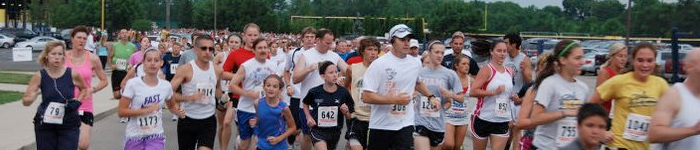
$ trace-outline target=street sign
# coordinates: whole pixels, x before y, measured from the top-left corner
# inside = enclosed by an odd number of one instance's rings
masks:
[[[32,48],[24,47],[22,48],[14,48],[12,49],[13,53],[12,52],[13,57],[13,61],[15,62],[26,61],[32,61]]]

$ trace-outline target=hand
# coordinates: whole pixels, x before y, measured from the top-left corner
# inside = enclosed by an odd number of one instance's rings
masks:
[[[313,127],[316,126],[316,123],[312,116],[307,116],[307,124],[309,127]]]
[[[270,144],[275,145],[283,140],[281,140],[281,139],[277,137],[269,136],[267,139],[267,140]]]
[[[109,65],[112,70],[116,70],[117,68],[118,67],[114,64],[111,64]]]
[[[257,124],[257,119],[258,118],[254,117],[250,119],[248,123],[249,123],[250,127],[255,127]]]
[[[451,104],[452,106],[451,102],[446,102],[444,106],[445,109],[447,109],[451,108]]]
[[[578,113],[578,109],[567,109],[569,110],[565,110],[563,111],[566,118],[567,117],[576,116]]]
[[[395,99],[394,102],[395,104],[404,105],[408,105],[406,104],[410,103],[411,97],[410,98],[409,94],[405,93],[403,93],[399,94]]]
[[[433,110],[434,109],[433,111],[438,111],[440,110],[437,108],[441,108],[440,100],[436,97],[434,97],[430,99],[429,100],[433,106]]]
[[[347,105],[346,104],[342,104],[340,108],[341,112],[345,114],[348,113],[349,113],[349,109]]]
[[[186,117],[185,112],[183,108],[179,107],[178,110],[178,114],[177,114],[180,119],[181,117],[181,119]]]
[[[694,129],[695,135],[700,134],[700,121],[699,121],[693,126],[692,127],[693,131]]]
[[[345,85],[345,81],[346,77],[342,76],[340,77],[336,80],[336,84],[341,85]]]
[[[286,87],[287,91],[287,95],[289,96],[292,96],[294,93],[294,88],[292,86],[288,86]]]
[[[516,94],[512,94],[511,97],[512,100],[516,103],[521,103],[521,101],[520,97]]]
[[[606,131],[602,137],[603,138],[599,140],[604,143],[612,143],[614,139],[613,136],[614,136],[612,132],[610,131]]]
[[[160,109],[161,108],[159,104],[157,103],[153,103],[149,105],[144,108],[146,111],[150,113],[150,112],[154,112]]]
[[[498,88],[496,89],[496,93],[494,94],[499,94],[505,91],[505,86],[503,85],[502,85],[498,86]]]
[[[223,103],[228,103],[230,100],[230,96],[229,98],[228,93],[225,93],[221,95],[220,102]]]
[[[189,98],[185,100],[187,101],[196,101],[201,100],[206,98],[204,94],[205,93],[203,93],[199,91],[196,91],[198,92],[194,92],[196,93],[190,96],[189,97]]]
[[[455,94],[451,91],[444,88],[440,88],[440,92],[442,96],[443,97],[451,99],[453,99],[453,98]]]

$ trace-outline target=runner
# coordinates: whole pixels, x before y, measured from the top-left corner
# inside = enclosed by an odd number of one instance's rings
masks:
[[[144,54],[143,66],[145,69],[145,76],[129,79],[125,87],[122,98],[119,103],[118,114],[121,117],[128,117],[135,118],[128,121],[126,128],[126,133],[124,149],[134,150],[161,149],[165,149],[165,136],[162,123],[162,108],[166,101],[170,101],[173,92],[171,84],[166,80],[158,78],[157,76],[163,61],[158,51],[154,49],[148,49]],[[171,113],[178,114],[177,110],[170,109]],[[171,105],[175,103],[167,103]]]
[[[107,50],[109,51],[108,56],[108,62],[112,71],[111,79],[111,83],[113,94],[113,98],[118,100],[122,98],[120,92],[121,88],[120,84],[126,75],[128,70],[131,66],[128,64],[128,60],[131,55],[136,51],[136,46],[128,41],[128,32],[126,29],[122,29],[118,34],[119,42],[113,44],[113,48]]]
[[[335,149],[340,137],[345,118],[350,118],[351,113],[354,111],[354,103],[348,91],[336,83],[338,76],[337,66],[329,61],[323,61],[319,63],[319,73],[323,79],[324,83],[309,90],[303,101],[304,105],[303,111],[306,116],[307,124],[310,128],[310,133],[314,146],[315,150],[330,150]]]
[[[255,126],[257,133],[257,138],[263,140],[258,140],[257,145],[258,149],[273,150],[287,150],[289,146],[285,139],[293,134],[295,127],[292,115],[287,103],[281,101],[279,96],[281,91],[285,86],[282,78],[277,75],[269,75],[264,81],[265,97],[260,99],[254,103],[257,112],[255,118],[250,122],[251,126]]]
[[[108,49],[110,49],[112,48],[112,44],[106,41],[108,37],[106,32],[101,35],[100,40],[97,46],[97,54],[99,57],[102,67],[103,71],[105,69],[107,60],[108,58]]]
[[[251,41],[254,48],[255,57],[243,63],[234,76],[230,85],[231,90],[236,94],[241,95],[238,105],[237,117],[239,120],[238,132],[239,131],[241,141],[238,146],[239,149],[247,150],[249,147],[255,130],[250,126],[245,125],[250,123],[248,121],[254,117],[256,112],[253,103],[264,96],[263,89],[263,85],[264,79],[271,75],[275,74],[274,70],[275,66],[272,62],[266,60],[269,52],[268,44],[264,38],[258,38],[252,41]],[[252,143],[256,143],[254,139]]]
[[[608,126],[607,118],[607,114],[603,108],[600,105],[587,103],[581,106],[577,116],[577,130],[579,137],[568,145],[559,150],[597,150],[601,149],[601,143],[602,143],[607,131],[606,130]]]
[[[473,56],[470,51],[464,50],[465,35],[460,31],[458,31],[453,33],[452,38],[450,45],[453,48],[449,50],[446,50],[445,56],[441,64],[442,65],[448,68],[453,69],[454,69],[452,64],[454,60],[457,56],[464,55],[469,57],[470,59],[470,69],[469,73],[472,75],[476,76],[476,75],[479,71],[479,66],[475,60],[474,61]],[[484,48],[490,50],[491,50],[490,47],[488,48]]]
[[[171,109],[180,111],[184,111],[185,115],[178,122],[177,133],[178,131],[178,145],[181,150],[202,149],[213,149],[216,130],[215,106],[217,95],[221,95],[220,87],[217,81],[221,78],[221,69],[213,65],[211,58],[215,50],[213,40],[211,37],[204,35],[195,39],[195,48],[193,51],[197,54],[197,58],[178,68],[176,73],[171,82],[173,91],[177,89],[182,85],[182,94],[174,92],[174,99],[177,101],[171,101]],[[181,105],[176,102],[183,102]]]
[[[81,100],[82,102],[78,110],[81,119],[80,136],[80,141],[79,148],[84,150],[89,148],[93,123],[94,123],[93,108],[93,94],[106,87],[108,83],[106,75],[103,70],[98,55],[91,53],[85,49],[85,45],[86,37],[90,30],[83,26],[76,26],[71,32],[71,42],[73,49],[66,51],[66,58],[65,65],[81,75],[87,86],[89,91],[87,95]],[[94,88],[92,85],[92,81],[93,75],[96,75],[100,81]],[[76,88],[76,94],[79,92]]]
[[[39,55],[37,59],[42,68],[32,76],[22,99],[23,106],[28,107],[36,100],[39,90],[42,97],[41,103],[37,109],[37,113],[33,116],[36,145],[37,149],[49,149],[72,150],[78,149],[81,122],[77,110],[80,103],[89,92],[88,87],[79,73],[74,71],[65,65],[66,56],[64,58],[65,46],[60,42],[48,42],[44,49]],[[79,90],[73,90],[75,86]]]
[[[190,43],[186,43],[188,44],[188,48],[182,53],[179,62],[178,60],[178,65],[181,66],[182,66],[199,57],[197,56],[196,51],[196,46],[193,47]],[[198,37],[206,35],[198,32],[194,32],[191,36],[192,41],[193,40],[198,39]],[[214,54],[213,52],[212,55]]]
[[[472,118],[472,125],[471,132],[474,138],[472,142],[474,150],[485,150],[488,142],[491,141],[491,149],[505,149],[509,135],[509,122],[513,119],[510,112],[515,110],[510,107],[513,88],[513,75],[511,70],[505,66],[504,62],[507,56],[507,44],[503,42],[496,42],[491,51],[491,59],[489,64],[485,68],[480,70],[476,77],[470,92],[470,95],[478,98],[478,102]]]
[[[468,75],[469,71],[470,58],[464,56],[457,56],[454,61],[453,66],[460,81],[463,90],[458,93],[464,96],[464,99],[461,101],[458,100],[452,101],[451,107],[445,111],[445,128],[444,141],[442,145],[442,150],[458,150],[462,149],[462,144],[466,136],[468,128],[470,114],[474,103],[470,98],[469,92],[471,85],[473,82],[473,78]]]
[[[609,79],[619,74],[622,74],[626,68],[628,56],[628,51],[626,46],[622,43],[616,43],[610,46],[609,51],[606,62],[600,66],[600,70],[597,77],[596,84],[596,88],[602,84]],[[602,103],[603,108],[609,113],[610,113],[609,118],[613,118],[613,114],[611,112],[612,104],[614,100],[609,100],[611,101],[606,101]]]
[[[179,66],[178,62],[181,55],[181,52],[183,47],[182,45],[178,43],[174,43],[173,45],[172,52],[164,54],[163,57],[164,62],[163,69],[163,73],[165,74],[166,78],[167,81],[171,81],[177,71],[178,66]]]
[[[532,111],[537,88],[533,86],[535,84],[531,83],[523,86],[523,87],[518,94],[522,98],[521,107],[518,114],[517,119],[518,124],[514,124],[517,128],[524,129],[524,134],[519,140],[519,147],[513,147],[520,150],[528,150],[532,149],[532,143],[535,130],[534,130],[539,124],[535,122],[531,119],[532,115]],[[546,60],[553,56],[551,52],[544,52],[538,56],[538,59],[536,67],[536,71],[538,76],[542,73],[546,64]]]
[[[129,59],[129,63],[131,66],[135,66],[141,63],[142,60],[143,62],[143,52],[149,49],[151,49],[151,42],[149,38],[150,37],[144,36],[139,39],[140,50],[137,51],[132,54]]]
[[[556,44],[553,52],[553,56],[546,60],[544,69],[541,74],[537,77],[534,87],[537,89],[535,99],[535,104],[532,111],[532,121],[540,124],[536,129],[533,144],[533,148],[545,150],[554,150],[565,146],[576,139],[576,128],[577,124],[575,116],[579,107],[583,104],[587,97],[589,89],[587,85],[574,77],[581,73],[583,50],[579,44],[570,40],[564,40]]]
[[[410,43],[410,51],[409,55],[415,58],[420,59],[421,54],[420,56],[419,44],[418,40],[414,39],[411,39],[409,43]]]
[[[232,81],[234,75],[242,66],[242,64],[255,57],[255,52],[253,52],[255,47],[253,41],[259,38],[260,28],[256,23],[247,23],[243,29],[243,38],[245,45],[231,52],[227,57],[222,67],[224,71],[223,79]],[[231,107],[224,107],[218,111],[219,115],[223,115],[225,118],[219,118],[219,124],[223,124],[221,129],[219,130],[220,134],[220,138],[219,139],[222,147],[228,146],[231,136],[231,124],[235,114],[236,118],[240,118],[240,114],[237,114],[240,103],[240,95],[229,89],[232,92],[227,94],[231,98],[230,103],[225,104],[221,103],[217,104],[221,106],[231,105]],[[249,99],[248,107],[246,111],[250,113],[255,113],[252,104],[256,99]],[[246,127],[238,124],[240,134],[242,133],[240,129],[242,127]],[[235,40],[235,36],[234,38],[229,37],[229,40]],[[257,84],[262,84],[262,78],[261,82]],[[233,86],[229,83],[229,87]],[[238,87],[243,86],[239,84]]]
[[[367,134],[369,130],[370,106],[362,101],[363,77],[366,71],[367,67],[369,67],[372,62],[378,58],[380,43],[375,38],[366,38],[360,41],[360,45],[357,52],[363,59],[363,63],[351,64],[346,73],[348,74],[345,86],[349,90],[354,101],[354,110],[349,120],[345,138],[348,144],[348,148],[354,150],[362,150],[367,148]]]
[[[427,95],[428,99],[437,101],[436,97],[432,94],[424,84],[418,80],[419,73],[422,66],[419,60],[407,57],[409,51],[409,41],[413,36],[411,29],[403,23],[390,28],[389,34],[391,38],[390,43],[394,45],[390,52],[374,61],[368,68],[363,78],[363,92],[362,101],[371,104],[371,114],[369,123],[368,150],[386,150],[388,149],[401,150],[413,149],[414,145],[413,141],[414,107],[407,107],[414,105],[411,100],[411,96],[416,89],[423,95]],[[441,108],[439,102],[435,107]],[[392,142],[386,142],[386,140],[391,138]]]
[[[316,29],[312,27],[306,27],[301,31],[302,41],[302,46],[294,50],[288,54],[287,62],[285,68],[285,72],[283,76],[286,83],[293,83],[292,80],[296,62],[299,62],[299,57],[306,51],[313,49],[315,41],[315,37]],[[288,143],[293,146],[294,143],[301,130],[308,130],[308,128],[304,129],[305,126],[301,126],[307,122],[301,120],[303,115],[301,101],[301,84],[297,83],[293,84],[286,84],[287,94],[290,95],[290,108],[296,124],[297,130],[294,135],[288,138]],[[311,149],[311,144],[306,142],[301,149]]]
[[[416,149],[426,150],[430,149],[435,150],[439,149],[443,141],[445,130],[445,122],[444,118],[446,109],[449,109],[454,101],[464,101],[464,96],[462,93],[462,85],[456,73],[448,68],[442,66],[438,63],[431,63],[434,62],[441,62],[444,55],[445,46],[442,42],[434,41],[429,44],[427,51],[427,54],[431,62],[422,68],[419,78],[428,88],[432,93],[436,93],[437,99],[432,100],[428,100],[428,97],[424,95],[419,95],[415,100],[418,102],[415,106],[415,120],[415,130],[414,144]],[[445,106],[444,108],[435,106]]]
[[[303,99],[311,88],[315,87],[323,83],[323,80],[318,72],[318,63],[324,61],[329,61],[337,65],[343,73],[347,70],[348,66],[339,55],[330,51],[330,48],[333,43],[334,35],[329,29],[321,29],[316,32],[315,39],[317,43],[314,49],[306,51],[301,55],[295,65],[293,77],[295,83],[300,83],[301,87],[301,98]],[[312,142],[310,136],[305,136],[301,144],[301,149],[310,149],[311,143]],[[306,115],[300,114],[302,131],[305,135],[309,135],[308,127],[304,124]],[[343,83],[341,76],[338,83]]]
[[[350,54],[350,55],[347,61],[346,61],[349,65],[357,63],[361,63],[363,62],[362,58],[364,57],[359,56],[358,53],[357,47],[359,47],[362,40],[368,38],[364,36],[360,36],[356,38],[355,39],[353,42],[353,50],[354,52]],[[380,47],[381,49],[381,46]]]
[[[504,36],[503,39],[507,46],[508,51],[508,55],[504,61],[504,65],[509,68],[513,71],[513,92],[521,91],[522,87],[526,84],[532,83],[533,78],[533,74],[530,59],[528,56],[521,52],[522,39],[519,35],[514,33],[511,33]],[[511,144],[514,143],[513,146],[519,148],[519,142],[510,142],[513,141],[518,141],[521,137],[521,129],[517,128],[516,123],[517,125],[517,119],[514,119],[509,126],[511,129],[510,134],[511,134],[507,144],[506,149],[509,149]],[[517,93],[513,93],[511,96],[513,100],[510,105],[513,111],[511,111],[513,118],[517,117],[520,109],[521,101],[521,97]]]
[[[659,100],[651,119],[651,126],[649,134],[649,142],[658,143],[664,143],[664,148],[669,149],[700,149],[700,135],[700,116],[700,112],[698,108],[700,108],[700,83],[698,79],[700,76],[700,50],[696,47],[685,57],[683,69],[687,73],[688,77],[683,83],[676,83],[668,90],[664,94]]]
[[[600,103],[614,99],[613,110],[612,126],[611,130],[614,138],[611,143],[606,140],[606,147],[613,149],[648,149],[650,144],[647,139],[649,126],[651,117],[658,100],[668,88],[666,80],[653,75],[655,68],[656,51],[655,46],[649,43],[640,43],[633,49],[632,56],[632,64],[634,71],[619,75],[611,78],[596,88],[595,92],[589,101],[592,103]]]

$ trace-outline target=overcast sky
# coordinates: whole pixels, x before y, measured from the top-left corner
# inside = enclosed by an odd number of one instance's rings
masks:
[[[562,7],[562,1],[564,0],[477,0],[480,1],[492,2],[501,1],[509,1],[514,2],[524,7],[532,5],[534,5],[539,8],[543,8],[542,7],[551,5],[555,6]],[[677,2],[677,0],[661,0],[659,1],[666,2]],[[621,3],[626,5],[627,4],[627,0],[620,0]],[[472,0],[464,0],[467,1],[474,1]]]

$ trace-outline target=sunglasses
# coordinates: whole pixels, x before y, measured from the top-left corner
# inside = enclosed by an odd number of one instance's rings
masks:
[[[213,47],[209,47],[203,46],[199,48],[202,50],[206,50],[204,51],[208,50],[212,52],[216,51],[215,50],[215,48]]]

